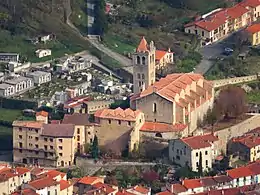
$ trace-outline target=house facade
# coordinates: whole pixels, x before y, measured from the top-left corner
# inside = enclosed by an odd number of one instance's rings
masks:
[[[51,81],[51,74],[50,72],[38,71],[34,71],[36,72],[32,72],[27,75],[29,77],[33,79],[34,83],[38,85],[46,83]]]
[[[217,41],[225,37],[229,34],[251,24],[254,19],[252,16],[252,14],[245,4],[240,3],[228,8],[218,9],[213,11],[208,14],[203,15],[201,18],[197,18],[195,21],[185,25],[185,31],[186,33],[198,35],[202,40],[202,45],[207,45]],[[251,0],[245,0],[246,2]]]
[[[170,74],[156,82],[145,90],[131,97],[131,109],[138,109],[144,112],[146,122],[153,122],[174,125],[174,129],[179,129],[180,124],[183,128],[182,130],[186,129],[184,125],[188,126],[188,132],[189,134],[194,131],[197,127],[197,121],[202,120],[208,109],[213,106],[214,94],[214,90],[213,86],[211,82],[206,80],[202,76],[198,74],[188,73],[180,73],[176,74]]]
[[[51,56],[52,53],[50,49],[38,49],[40,50],[36,50],[35,53],[38,58],[43,58],[44,57]]]
[[[155,53],[156,59],[156,68],[157,70],[163,68],[168,64],[170,64],[174,63],[174,58],[173,54],[174,54],[169,48],[168,51],[158,50],[157,49]]]
[[[0,85],[0,96],[3,97],[7,97],[11,96],[15,94],[15,87],[13,85],[5,84],[7,83],[3,83],[1,84]]]
[[[130,152],[138,147],[140,134],[140,129],[144,123],[144,114],[139,110],[134,111],[130,109],[124,110],[120,108],[115,109],[104,109],[96,111],[94,115],[95,117],[95,122],[98,124],[95,129],[100,145],[104,145],[107,150],[111,150],[118,154],[123,150],[128,148]]]
[[[203,171],[207,171],[211,169],[212,168],[212,164],[217,156],[219,155],[219,151],[217,150],[218,146],[218,138],[211,134],[204,134],[206,135],[202,135],[182,138],[180,139],[171,140],[169,144],[169,159],[173,162],[177,163],[183,167],[188,166],[193,170],[191,171],[198,171],[198,170],[200,163],[201,163]]]
[[[26,91],[30,89],[34,86],[34,83],[32,79],[30,78],[19,76],[19,77],[8,80],[5,80],[4,83],[8,84],[13,86],[15,90],[15,93],[21,93]]]

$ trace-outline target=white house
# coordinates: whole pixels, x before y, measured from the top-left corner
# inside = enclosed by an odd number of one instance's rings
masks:
[[[169,146],[169,159],[174,162],[182,166],[189,166],[194,171],[198,171],[199,164],[201,158],[202,162],[202,166],[204,172],[205,171],[211,169],[213,160],[217,157],[218,153],[217,149],[218,139],[217,137],[212,134],[204,134],[206,135],[201,135],[197,136],[187,137],[180,139],[175,139],[170,141]]]
[[[51,81],[51,73],[42,71],[36,71],[34,72],[28,73],[28,75],[27,76],[33,79],[35,84],[40,84],[38,85],[49,82]]]
[[[15,90],[14,86],[7,84],[4,83],[0,84],[0,96],[3,97],[7,97],[11,96],[15,94]]]
[[[4,83],[8,84],[13,86],[15,90],[15,93],[23,92],[33,87],[34,85],[34,83],[32,79],[30,78],[19,76],[19,77],[4,81]]]
[[[37,57],[40,58],[46,57],[51,55],[52,53],[50,49],[37,49],[39,50],[35,50],[37,51],[35,52]]]
[[[0,53],[0,62],[12,62],[10,61],[15,62],[19,62],[19,54],[15,53]]]
[[[22,70],[30,68],[31,64],[30,62],[24,63],[23,64],[18,62],[9,62],[8,65],[8,69],[10,72],[14,72],[14,73],[19,72],[23,71]]]

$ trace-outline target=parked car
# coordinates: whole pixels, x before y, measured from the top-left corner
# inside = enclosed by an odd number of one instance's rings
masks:
[[[231,55],[232,54],[234,50],[230,48],[225,48],[224,51],[224,55]]]

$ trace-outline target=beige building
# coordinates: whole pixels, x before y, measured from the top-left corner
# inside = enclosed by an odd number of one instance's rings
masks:
[[[95,122],[99,125],[95,127],[96,134],[98,138],[100,146],[101,145],[108,150],[110,150],[118,154],[128,147],[130,151],[131,151],[138,147],[139,139],[140,136],[139,133],[140,128],[143,126],[145,120],[144,118],[144,114],[139,110],[134,111],[130,109],[124,110],[120,108],[115,109],[105,109],[96,111],[95,116]]]
[[[36,114],[36,121],[41,121],[45,123],[46,124],[48,124],[48,112],[42,111],[38,112]]]
[[[132,54],[133,71],[134,73],[133,75],[134,93],[139,93],[146,89],[148,86],[152,85],[155,81],[155,67],[156,69],[155,55],[156,49],[152,40],[148,46],[148,44],[144,37],[143,37],[139,45],[136,50],[136,52]]]
[[[174,63],[173,53],[174,54],[170,49],[168,51],[158,50],[157,49],[155,53],[156,57],[156,68],[157,70],[162,68],[166,66],[167,64],[171,64]]]
[[[185,32],[190,34],[194,34],[197,35],[202,38],[202,45],[207,45],[217,41],[225,37],[229,34],[242,28],[250,24],[253,19],[251,18],[251,14],[249,9],[243,4],[236,4],[235,6],[228,8],[218,9],[211,12],[202,16],[201,18],[197,18],[195,21],[185,25]],[[249,0],[244,0],[247,1],[251,1]]]
[[[83,104],[86,109],[86,113],[90,114],[94,114],[97,110],[108,108],[109,108],[112,103],[114,103],[114,101],[112,100],[102,100],[98,101],[85,101]]]
[[[185,166],[189,166],[192,170],[193,171],[198,171],[198,169],[200,161],[200,157],[201,155],[201,160],[203,171],[207,171],[211,169],[212,168],[212,164],[218,155],[220,154],[218,150],[218,138],[215,136],[211,134],[206,134],[204,135],[188,137],[180,139],[171,140],[169,144],[169,159],[173,162],[177,163],[183,167]]]
[[[13,121],[13,156],[14,162],[18,162],[34,164],[38,164],[47,166],[69,166],[73,164],[74,158],[74,154],[76,151],[74,137],[75,136],[73,124],[45,124],[41,121]]]
[[[74,148],[77,148],[77,152],[79,153],[83,153],[85,144],[87,143],[91,144],[94,139],[95,133],[93,124],[89,123],[89,116],[90,115],[86,114],[75,113],[71,115],[66,114],[63,119],[62,124],[74,124],[75,129]]]
[[[213,86],[211,82],[206,80],[202,76],[198,74],[188,73],[179,73],[177,74],[170,74],[156,82],[145,90],[131,97],[131,108],[140,110],[144,113],[146,122],[150,122],[150,127],[152,121],[156,126],[160,126],[156,123],[160,123],[172,125],[173,133],[185,136],[190,133],[194,131],[197,127],[197,121],[202,119],[206,113],[208,109],[212,107],[214,98],[214,90]],[[151,132],[156,133],[157,130],[159,134],[163,130],[159,129],[155,129]],[[145,131],[145,127],[141,129]],[[148,130],[152,128],[148,128]]]

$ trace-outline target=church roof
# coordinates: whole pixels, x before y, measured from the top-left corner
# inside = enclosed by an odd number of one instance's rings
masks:
[[[142,37],[142,38],[137,48],[136,49],[137,52],[144,52],[148,51],[148,45],[146,40],[145,37]]]

